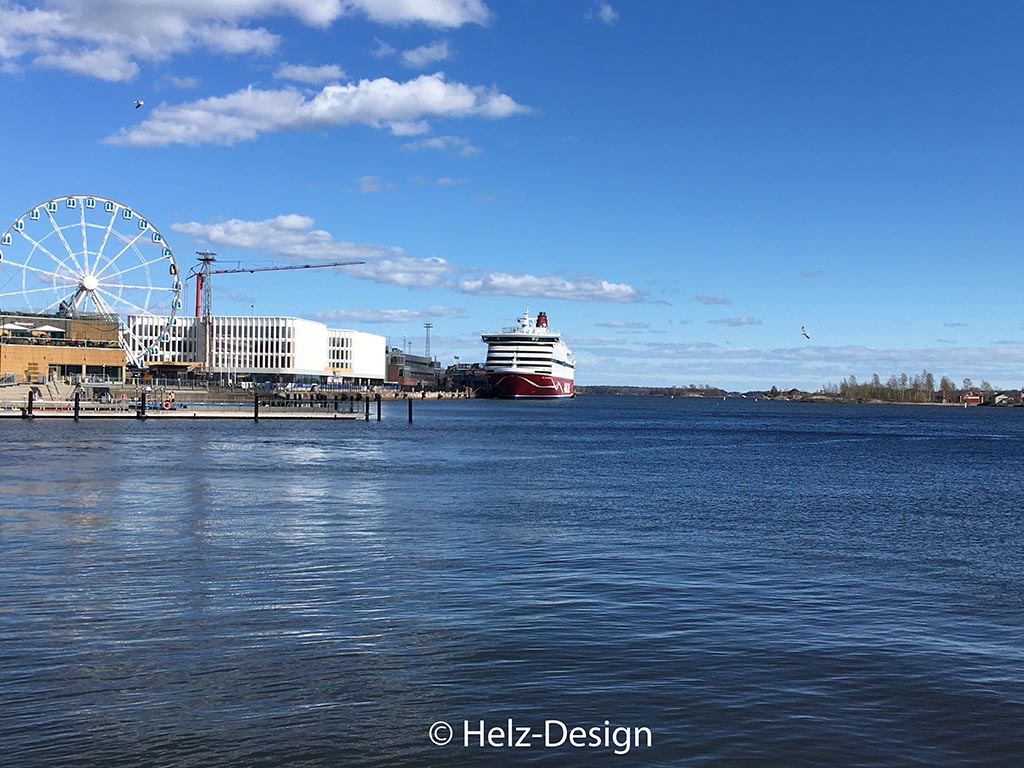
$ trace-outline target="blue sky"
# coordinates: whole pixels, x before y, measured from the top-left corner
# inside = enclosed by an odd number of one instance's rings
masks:
[[[202,0],[53,0],[35,3],[0,0],[0,70],[5,96],[0,228],[43,201],[67,194],[93,194],[127,203],[157,226],[186,268],[203,247],[217,252],[224,267],[365,259],[365,267],[222,276],[213,283],[215,313],[292,315],[377,333],[422,353],[425,322],[433,323],[430,351],[444,363],[483,359],[479,332],[509,325],[526,308],[545,311],[578,356],[578,384],[716,385],[731,389],[821,386],[852,374],[861,379],[922,371],[1006,387],[1024,384],[1024,321],[1019,310],[1024,7],[1018,3],[617,0]]]

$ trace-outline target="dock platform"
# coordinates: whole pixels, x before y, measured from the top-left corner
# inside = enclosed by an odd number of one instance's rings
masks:
[[[30,407],[25,402],[0,401],[0,419],[154,419],[158,420],[199,419],[288,420],[350,421],[368,419],[369,409],[340,411],[328,406],[302,404],[289,407],[260,403],[257,409],[253,403],[180,403],[171,408],[149,406],[143,411],[134,404],[79,402],[77,410],[73,401],[36,400]]]
[[[206,406],[201,408],[190,408],[186,407],[169,410],[156,409],[148,410],[142,415],[135,411],[105,410],[80,408],[77,419],[143,419],[166,420],[189,419],[298,420],[354,421],[364,419],[364,413],[335,412],[322,409],[282,408],[261,407],[257,416],[251,408],[224,407]],[[76,419],[73,409],[59,409],[35,406],[30,416],[24,406],[14,408],[0,407],[0,418],[65,419]]]

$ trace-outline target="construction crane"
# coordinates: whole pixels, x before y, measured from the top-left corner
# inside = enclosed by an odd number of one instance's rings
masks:
[[[362,265],[366,261],[350,261],[259,267],[242,267],[230,269],[212,269],[212,265],[216,260],[216,254],[209,251],[198,251],[200,265],[192,269],[187,279],[196,278],[195,317],[209,318],[212,311],[212,295],[210,276],[216,274],[248,273],[336,267]]]
[[[208,250],[197,251],[199,265],[193,268],[185,281],[196,278],[195,318],[201,318],[204,366],[207,377],[212,375],[213,352],[212,295],[211,275],[217,274],[248,273],[350,266],[365,264],[364,261],[327,262],[310,264],[226,269],[213,269],[212,265],[216,262],[216,254]]]

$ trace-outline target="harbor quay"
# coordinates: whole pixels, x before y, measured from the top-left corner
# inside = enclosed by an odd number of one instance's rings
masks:
[[[430,392],[355,391],[343,393],[323,392],[271,392],[221,387],[200,388],[140,387],[110,383],[103,386],[101,391],[89,386],[42,386],[21,384],[0,389],[0,418],[147,419],[255,419],[370,420],[372,411],[380,421],[382,401],[408,401],[408,418],[412,421],[412,403],[418,399],[462,399],[466,393]]]

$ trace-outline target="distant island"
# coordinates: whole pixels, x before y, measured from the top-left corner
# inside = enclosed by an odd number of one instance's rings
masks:
[[[577,394],[598,394],[628,396],[692,397],[765,399],[804,402],[833,402],[1021,406],[1024,393],[1020,389],[996,390],[986,380],[977,386],[967,377],[959,387],[948,377],[942,376],[937,385],[934,376],[926,371],[921,374],[893,376],[883,383],[876,373],[866,383],[860,383],[852,375],[837,385],[829,384],[812,393],[795,388],[783,389],[774,386],[767,390],[729,391],[710,385],[696,385],[664,387],[650,387],[603,385],[576,385]]]

